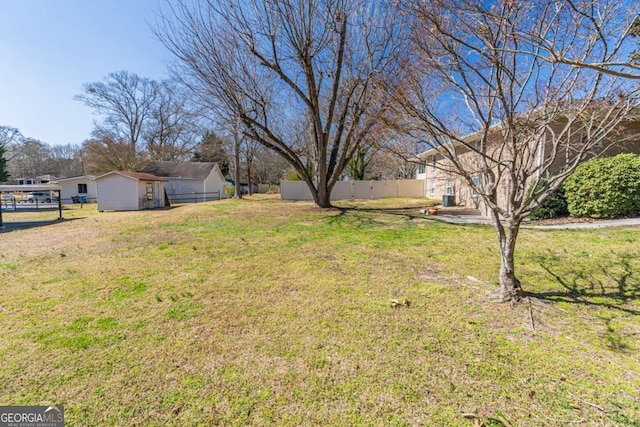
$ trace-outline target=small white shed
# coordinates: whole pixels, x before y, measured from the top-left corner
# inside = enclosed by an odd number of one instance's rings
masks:
[[[112,171],[94,178],[97,185],[98,211],[127,211],[158,208],[167,206],[164,185],[166,179],[147,173]]]
[[[85,203],[90,202],[95,202],[97,198],[97,186],[93,176],[89,175],[80,176],[58,179],[52,182],[59,185],[61,189],[61,198],[63,203],[71,203],[72,201],[76,201],[80,199]]]

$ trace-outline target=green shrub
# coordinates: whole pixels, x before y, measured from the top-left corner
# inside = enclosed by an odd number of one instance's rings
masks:
[[[569,212],[573,216],[579,217],[586,216],[596,218],[605,218],[620,215],[629,215],[640,212],[640,156],[632,154],[621,154],[614,157],[593,159],[579,166],[576,170],[565,182],[565,189]]]
[[[569,214],[565,192],[565,188],[562,186],[552,193],[531,213],[530,218],[536,220],[555,218],[565,216]]]
[[[235,192],[235,186],[233,185],[225,185],[224,189],[225,195],[228,197],[226,198],[231,198],[234,196]]]
[[[284,176],[284,179],[288,181],[301,181],[304,179],[303,178],[298,172],[294,170],[289,170],[291,171],[287,171]]]

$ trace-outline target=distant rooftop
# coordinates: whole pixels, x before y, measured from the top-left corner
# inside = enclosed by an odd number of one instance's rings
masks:
[[[157,176],[168,178],[199,179],[203,180],[207,178],[216,165],[214,162],[184,162],[162,161],[151,161],[142,170],[143,172],[150,173]]]

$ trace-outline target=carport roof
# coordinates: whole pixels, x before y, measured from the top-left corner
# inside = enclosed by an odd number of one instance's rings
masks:
[[[16,192],[23,191],[21,192],[29,191],[27,192],[38,191],[58,191],[62,188],[58,185],[48,184],[40,184],[38,185],[0,185],[0,192]]]

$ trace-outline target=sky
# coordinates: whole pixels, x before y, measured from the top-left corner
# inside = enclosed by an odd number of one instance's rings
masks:
[[[148,78],[159,80],[168,77],[167,65],[171,58],[169,53],[153,34],[152,28],[159,6],[158,0],[0,0],[0,100],[0,124],[18,128],[23,135],[53,145],[72,143],[78,144],[90,137],[94,120],[100,118],[81,102],[73,99],[75,95],[80,94],[84,83],[100,81],[109,73],[120,70],[126,70]]]

